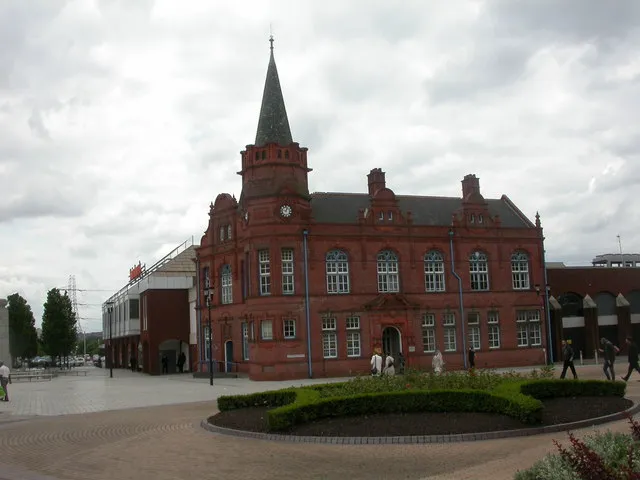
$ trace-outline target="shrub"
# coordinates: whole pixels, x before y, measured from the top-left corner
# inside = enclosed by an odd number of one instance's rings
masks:
[[[597,380],[589,380],[571,381],[556,379],[544,379],[542,380],[533,380],[525,382],[521,385],[521,392],[526,395],[539,399],[565,397],[590,396],[612,396],[623,397],[626,390],[626,383],[617,381],[616,382]]]
[[[297,395],[297,389],[284,389],[282,390],[263,392],[245,395],[220,396],[217,401],[219,411],[225,411],[253,407],[276,407],[294,402]]]
[[[569,437],[571,446],[567,449],[554,440],[559,453],[547,455],[527,470],[516,472],[515,480],[597,479],[602,480],[627,480],[640,478],[640,444],[635,436],[640,428],[639,424],[630,417],[632,435],[627,434],[608,432],[597,432],[580,440],[570,433]]]
[[[325,418],[358,415],[369,415],[386,413],[435,412],[473,412],[502,413],[517,418],[526,423],[534,423],[539,420],[539,415],[542,405],[540,401],[517,393],[512,395],[501,395],[479,390],[433,390],[429,391],[406,390],[402,391],[359,394],[345,397],[313,398],[309,396],[297,399],[294,403],[268,411],[268,423],[271,430],[279,431],[286,430],[298,424],[306,423]]]

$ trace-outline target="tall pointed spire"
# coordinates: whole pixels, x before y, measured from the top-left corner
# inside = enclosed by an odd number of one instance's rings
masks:
[[[258,125],[255,143],[256,146],[262,146],[269,143],[275,143],[284,146],[289,145],[293,142],[281,88],[273,51],[273,36],[270,36],[270,55]]]

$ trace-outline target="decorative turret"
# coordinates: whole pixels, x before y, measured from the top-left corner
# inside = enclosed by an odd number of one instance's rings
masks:
[[[241,210],[248,211],[250,200],[287,197],[295,197],[309,200],[307,173],[311,171],[307,166],[307,149],[293,141],[277,69],[274,56],[273,37],[270,37],[270,55],[255,141],[255,145],[247,145],[246,150],[242,152],[242,170],[237,173],[243,177],[243,187],[239,202]]]

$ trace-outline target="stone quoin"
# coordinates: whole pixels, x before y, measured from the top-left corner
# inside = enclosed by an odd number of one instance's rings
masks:
[[[225,369],[248,373],[252,380],[271,380],[367,374],[374,348],[394,356],[397,370],[401,351],[407,368],[429,367],[436,348],[441,351],[448,369],[464,368],[469,346],[475,347],[478,368],[544,364],[547,339],[545,301],[535,285],[544,283],[543,233],[538,216],[533,223],[507,197],[484,199],[478,177],[470,173],[462,178],[462,197],[396,195],[381,168],[371,168],[361,193],[309,193],[308,150],[293,141],[276,66],[272,42],[255,143],[241,152],[242,191],[239,199],[221,192],[210,206],[208,226],[196,252],[198,295],[198,351],[200,371],[207,371],[209,313],[204,295],[208,284],[214,288],[210,301],[214,360]]]

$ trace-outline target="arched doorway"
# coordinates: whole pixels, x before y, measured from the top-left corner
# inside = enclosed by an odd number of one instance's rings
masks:
[[[225,371],[228,372],[232,372],[233,370],[233,343],[230,339],[225,342]]]
[[[395,327],[386,327],[383,331],[382,339],[383,353],[385,355],[391,355],[397,362],[398,355],[402,350],[401,339],[401,335],[399,329]]]

